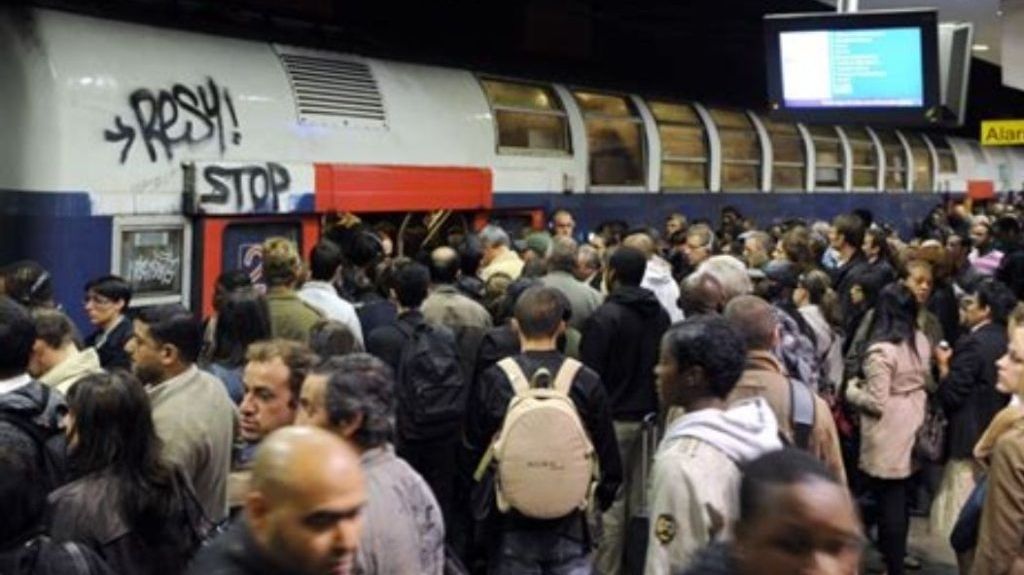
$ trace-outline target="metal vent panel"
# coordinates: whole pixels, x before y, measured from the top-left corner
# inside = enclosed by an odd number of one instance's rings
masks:
[[[384,101],[372,70],[367,63],[354,59],[343,59],[338,57],[278,50],[278,56],[289,80],[300,122],[372,128],[386,128],[386,111]]]

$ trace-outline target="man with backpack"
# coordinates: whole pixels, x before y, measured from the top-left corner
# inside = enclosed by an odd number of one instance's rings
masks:
[[[489,518],[495,537],[488,563],[492,574],[558,573],[587,574],[592,572],[590,552],[596,542],[588,525],[587,511],[599,512],[610,507],[623,476],[608,397],[597,373],[556,351],[556,340],[566,328],[564,299],[554,288],[532,287],[520,296],[514,308],[514,323],[523,351],[483,371],[467,419],[466,440],[473,462],[478,462],[475,474],[479,494],[493,495]]]
[[[369,334],[366,343],[367,351],[381,359],[394,370],[396,378],[396,452],[427,480],[441,507],[446,521],[450,521],[457,453],[465,410],[467,388],[454,335],[448,328],[427,321],[419,308],[427,296],[430,279],[428,267],[409,261],[396,270],[391,298],[397,301],[399,316],[393,323],[379,327]]]
[[[42,471],[42,480],[48,492],[63,483],[66,465],[64,432],[61,421],[67,410],[61,394],[31,377],[27,372],[37,334],[34,322],[26,310],[9,298],[0,296],[0,445],[22,454],[36,463]]]
[[[781,434],[791,445],[807,451],[823,462],[834,476],[845,484],[845,472],[835,424],[827,403],[804,382],[787,375],[781,362],[773,353],[780,338],[780,325],[770,303],[756,296],[736,296],[725,308],[725,317],[746,341],[747,353],[742,376],[726,400],[730,405],[751,397],[763,397],[771,408],[779,424]]]

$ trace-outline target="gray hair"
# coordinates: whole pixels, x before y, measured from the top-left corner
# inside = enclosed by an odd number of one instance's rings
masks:
[[[582,260],[588,267],[598,272],[602,267],[602,262],[600,252],[594,247],[588,244],[585,244],[579,247],[577,254],[578,259]]]
[[[394,394],[395,383],[392,368],[376,357],[365,352],[330,358],[315,369],[314,373],[328,376],[325,397],[326,410],[330,424],[336,426],[352,421],[362,415],[362,423],[351,439],[363,450],[381,446],[394,438],[396,401]]]
[[[573,239],[562,236],[555,236],[552,240],[548,250],[547,259],[547,264],[549,271],[555,271],[572,272],[575,267],[578,250],[577,244]]]
[[[488,224],[477,234],[484,246],[490,247],[497,246],[510,246],[510,239],[508,233],[500,227],[494,224]]]
[[[746,268],[743,262],[730,255],[717,255],[709,258],[700,264],[695,273],[707,273],[716,279],[721,286],[725,300],[723,303],[727,303],[736,296],[750,294],[754,290]]]

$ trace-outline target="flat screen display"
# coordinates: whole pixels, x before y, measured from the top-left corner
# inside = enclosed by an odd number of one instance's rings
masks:
[[[784,32],[780,36],[784,101],[787,107],[807,108],[828,107],[919,107],[924,105],[921,33],[919,29],[910,27],[882,29]]]
[[[931,122],[931,112],[938,102],[937,47],[937,17],[934,10],[901,11],[831,14],[773,15],[766,17],[766,38],[770,108],[775,115],[800,121],[837,123],[875,121],[906,124]]]

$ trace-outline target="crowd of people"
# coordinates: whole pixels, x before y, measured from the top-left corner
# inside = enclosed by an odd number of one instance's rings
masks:
[[[218,277],[211,316],[203,318],[177,304],[132,308],[132,286],[117,275],[90,279],[83,285],[87,338],[63,311],[74,303],[54,301],[51,275],[36,262],[15,262],[0,268],[0,510],[0,572],[52,574],[363,574],[622,575],[858,573],[872,543],[882,559],[875,571],[898,575],[921,565],[906,549],[911,515],[927,516],[932,533],[951,543],[963,574],[990,575],[1024,572],[1024,305],[1024,235],[1014,206],[941,206],[906,237],[860,210],[826,221],[792,220],[761,228],[730,206],[716,224],[671,214],[660,229],[607,221],[583,237],[570,211],[556,210],[547,230],[506,230],[494,222],[473,233],[456,229],[409,257],[395,256],[393,230],[346,217],[303,256],[293,241],[275,236],[263,242],[260,281],[240,269]]]

